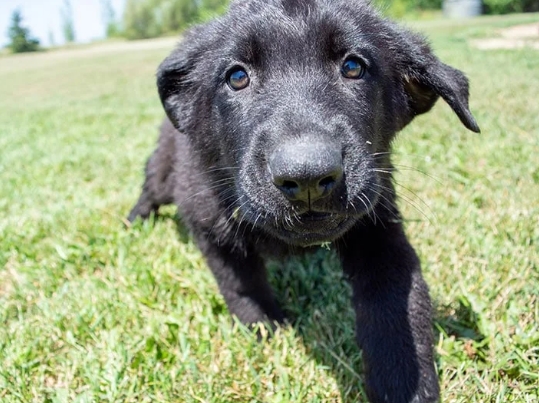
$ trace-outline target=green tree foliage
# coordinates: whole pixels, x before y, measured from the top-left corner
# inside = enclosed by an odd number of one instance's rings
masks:
[[[406,14],[411,13],[422,10],[440,10],[442,7],[442,0],[372,0],[384,13],[393,17],[401,17]]]
[[[442,4],[444,0],[373,0],[384,12],[393,16],[400,17],[408,13],[420,10],[438,10],[442,8]],[[484,12],[488,14],[502,14],[516,12],[528,12],[539,11],[539,0],[482,0],[484,7]]]
[[[70,43],[75,41],[75,33],[73,13],[71,5],[70,0],[64,0],[63,8],[62,6],[61,10],[62,30],[66,42]]]
[[[441,9],[443,0],[416,0],[413,2],[417,8],[425,10],[430,9]]]
[[[129,39],[136,39],[149,38],[171,33],[179,32],[194,22],[206,19],[210,16],[223,12],[228,4],[228,0],[127,0],[123,17],[123,34]]]
[[[149,0],[127,0],[126,3],[123,17],[124,35],[129,39],[141,39],[155,37],[161,35],[163,32],[162,28],[158,24],[156,12],[154,5],[155,1]]]
[[[197,20],[198,16],[198,5],[196,1],[190,0],[169,0],[167,1],[160,1],[159,14],[160,20],[162,21],[162,25],[164,32],[176,32],[184,28],[190,23]]]
[[[503,14],[515,12],[532,12],[539,11],[539,0],[483,0],[484,8],[485,12],[489,14]]]
[[[12,15],[11,20],[11,24],[8,30],[8,36],[10,40],[9,46],[13,53],[31,52],[39,50],[39,42],[37,39],[30,37],[29,29],[22,26],[22,21],[23,19],[20,10],[15,10]]]
[[[105,34],[107,38],[115,37],[120,36],[121,32],[120,28],[119,23],[116,17],[116,14],[112,5],[111,0],[101,0],[102,10],[102,17],[104,22],[105,28]]]
[[[206,20],[216,15],[221,14],[225,12],[228,6],[229,2],[228,0],[201,0],[201,6],[199,9],[199,18],[202,20]]]

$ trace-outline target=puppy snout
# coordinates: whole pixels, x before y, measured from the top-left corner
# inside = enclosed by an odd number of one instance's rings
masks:
[[[320,142],[297,141],[279,146],[271,155],[269,159],[269,170],[274,184],[290,201],[302,201],[310,204],[315,201],[330,195],[340,182],[343,175],[343,167],[341,150],[333,145]]]

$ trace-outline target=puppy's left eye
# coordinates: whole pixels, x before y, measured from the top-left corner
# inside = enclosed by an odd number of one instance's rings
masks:
[[[341,73],[345,78],[354,79],[358,79],[362,78],[365,72],[365,66],[363,62],[356,57],[348,57],[343,63],[341,67]]]
[[[230,88],[236,91],[246,88],[250,84],[250,79],[248,73],[241,67],[236,67],[230,71],[227,78],[227,82]]]

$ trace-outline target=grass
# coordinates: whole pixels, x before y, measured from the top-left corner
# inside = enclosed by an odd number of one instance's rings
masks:
[[[124,228],[124,218],[138,195],[144,161],[152,149],[163,113],[154,86],[153,71],[169,50],[161,47],[142,51],[132,48],[110,52],[63,52],[0,58],[0,402],[365,402],[361,379],[361,355],[353,339],[353,315],[348,303],[350,291],[339,270],[335,257],[324,253],[271,268],[272,281],[285,308],[295,320],[293,326],[279,330],[272,339],[260,344],[252,333],[232,322],[220,294],[196,247],[174,219],[174,209],[168,207],[157,221]],[[436,308],[437,363],[445,402],[537,402],[539,397],[539,82],[539,52],[528,50],[479,51],[468,46],[468,38],[493,35],[498,28],[537,19],[537,15],[478,19],[457,25],[422,22],[413,25],[431,37],[434,48],[443,60],[464,70],[472,81],[471,107],[482,129],[480,136],[466,131],[442,101],[430,114],[419,117],[395,142],[396,162],[402,169],[397,176],[409,235],[419,254]]]

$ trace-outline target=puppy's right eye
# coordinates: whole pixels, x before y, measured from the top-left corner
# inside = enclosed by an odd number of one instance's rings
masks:
[[[361,79],[365,72],[365,66],[363,62],[359,59],[355,57],[348,57],[344,62],[341,67],[341,73],[345,78],[354,79]]]
[[[241,90],[247,87],[250,83],[250,79],[248,73],[241,67],[236,67],[230,71],[227,78],[227,82],[230,88],[236,91]]]

